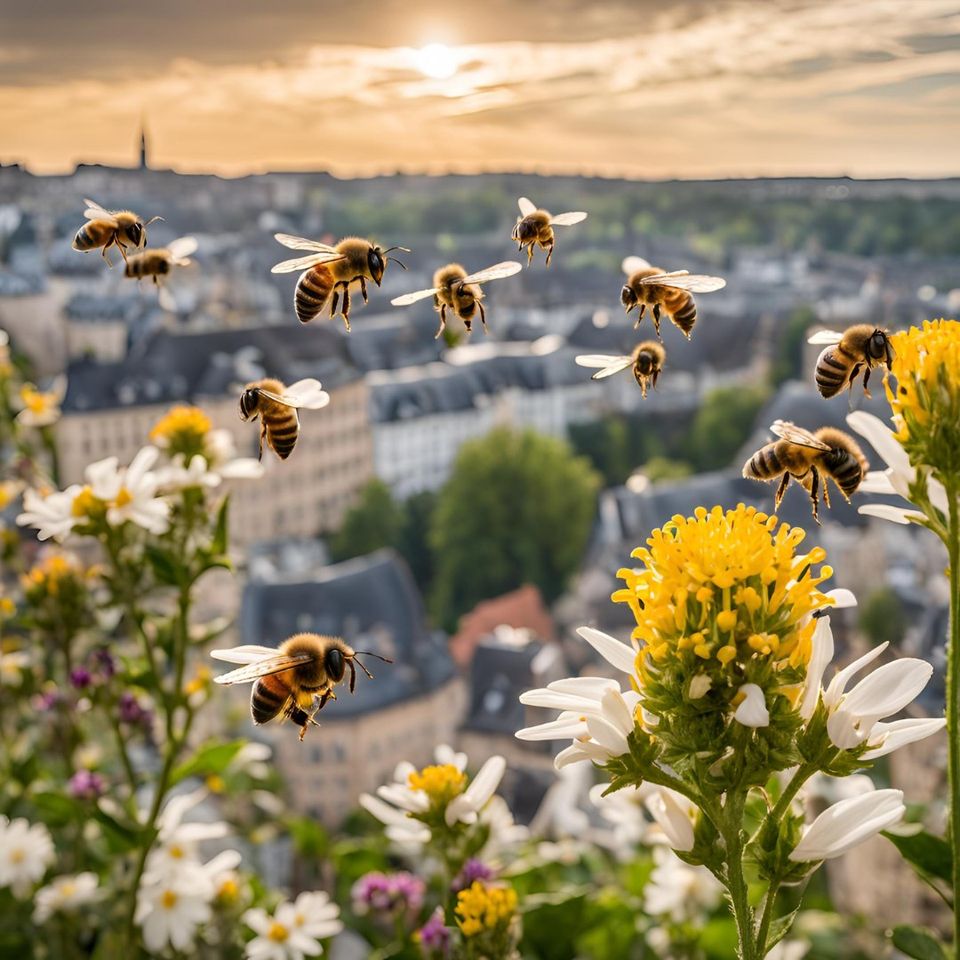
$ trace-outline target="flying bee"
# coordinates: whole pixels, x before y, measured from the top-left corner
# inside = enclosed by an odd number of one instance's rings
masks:
[[[182,237],[172,241],[166,248],[150,248],[130,255],[125,264],[125,276],[140,280],[146,277],[151,277],[154,283],[159,286],[161,277],[167,276],[175,266],[187,266],[193,263],[188,256],[197,250],[198,243],[194,237]]]
[[[247,384],[244,388],[239,401],[240,418],[245,422],[260,416],[260,430],[258,459],[262,459],[264,439],[280,459],[285,460],[292,452],[299,436],[298,408],[319,409],[329,404],[330,396],[316,379],[310,378],[298,381],[287,388],[281,381],[267,378]]]
[[[137,214],[131,211],[108,211],[92,200],[85,199],[86,208],[84,215],[88,222],[80,228],[73,240],[73,248],[83,252],[99,248],[108,265],[113,266],[106,252],[112,245],[116,245],[125,261],[127,260],[127,247],[131,246],[136,249],[142,249],[146,242],[146,226],[163,218],[155,217],[144,223]]]
[[[336,700],[335,687],[343,681],[346,671],[350,672],[349,689],[353,694],[356,684],[356,665],[372,680],[372,675],[358,657],[370,656],[387,663],[393,662],[377,654],[356,651],[340,638],[302,632],[289,638],[277,648],[255,645],[246,645],[210,652],[215,659],[245,665],[215,678],[215,682],[227,685],[253,681],[251,696],[251,716],[256,725],[264,724],[278,717],[290,719],[300,727],[299,740],[304,740],[308,724],[318,725],[313,717],[332,699]]]
[[[536,207],[527,197],[520,197],[518,203],[521,215],[514,226],[511,236],[518,244],[518,251],[527,248],[528,258],[528,265],[532,262],[535,244],[546,251],[545,265],[549,266],[555,242],[553,226],[569,226],[581,222],[587,218],[587,212],[568,212],[554,216],[547,211]]]
[[[835,396],[847,387],[852,391],[854,382],[863,368],[863,385],[865,396],[871,397],[868,386],[871,369],[882,364],[891,369],[894,356],[893,349],[887,332],[870,324],[857,324],[842,333],[827,330],[817,332],[807,340],[811,344],[829,344],[819,355],[816,366],[816,384],[822,396],[828,398]]]
[[[656,389],[657,381],[665,363],[666,353],[662,345],[655,341],[643,341],[636,346],[631,354],[619,356],[609,355],[580,355],[574,359],[578,365],[589,368],[602,368],[590,378],[594,380],[604,379],[625,369],[631,367],[636,380],[641,389],[642,397],[646,399],[648,382]]]
[[[633,308],[639,307],[635,328],[639,326],[647,307],[651,307],[656,336],[661,339],[660,329],[661,313],[666,313],[688,339],[697,318],[697,309],[691,293],[701,293],[717,291],[726,286],[726,281],[722,278],[704,275],[691,275],[685,270],[667,272],[652,266],[643,258],[632,256],[623,261],[622,268],[628,278],[621,291],[621,302],[628,314]]]
[[[368,302],[366,280],[372,280],[379,288],[388,261],[393,261],[406,271],[405,265],[397,259],[386,255],[395,250],[410,252],[407,248],[396,246],[383,249],[363,238],[351,237],[343,239],[333,246],[285,234],[275,234],[275,239],[290,249],[313,251],[310,255],[278,263],[272,268],[271,273],[302,272],[295,289],[295,308],[298,319],[303,323],[309,322],[321,313],[332,294],[330,317],[336,317],[342,291],[342,305],[339,312],[350,332],[350,284],[358,283],[364,303]]]
[[[858,488],[869,465],[859,446],[848,434],[834,428],[822,427],[813,434],[789,422],[776,420],[769,429],[780,439],[764,446],[748,460],[743,469],[743,477],[764,481],[770,481],[783,476],[775,494],[775,510],[778,508],[791,479],[797,480],[810,496],[814,518],[819,524],[818,505],[818,493],[822,482],[823,499],[826,506],[830,507],[827,478],[831,478],[847,501]]]
[[[448,308],[464,323],[467,333],[471,332],[473,319],[478,310],[484,331],[487,332],[483,295],[480,284],[514,275],[522,270],[522,265],[515,261],[506,261],[469,275],[460,264],[451,263],[434,272],[433,287],[396,297],[390,302],[396,306],[405,306],[433,295],[435,308],[441,317],[435,340],[441,336],[446,326],[446,312]]]

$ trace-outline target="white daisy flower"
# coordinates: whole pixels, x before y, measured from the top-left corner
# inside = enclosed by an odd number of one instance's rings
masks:
[[[319,939],[326,939],[335,935],[342,931],[343,925],[339,919],[340,909],[325,892],[302,892],[293,903],[294,910],[293,919],[296,928],[309,936]]]
[[[98,896],[98,877],[93,872],[85,872],[74,875],[57,876],[51,883],[37,891],[34,898],[35,907],[33,915],[34,923],[40,925],[46,922],[54,913],[75,911],[80,907],[95,901]]]
[[[258,935],[247,944],[244,956],[250,960],[302,960],[306,956],[317,956],[323,951],[317,937],[307,932],[303,924],[297,920],[300,915],[296,904],[284,902],[277,907],[272,916],[260,908],[248,910],[243,915],[243,921]]]
[[[23,497],[23,511],[17,518],[18,525],[35,527],[38,531],[37,536],[40,541],[51,539],[62,542],[77,523],[85,518],[74,513],[74,501],[83,488],[79,485],[72,485],[62,492],[54,492],[44,496],[32,489],[26,490]]]
[[[129,520],[155,534],[162,534],[168,529],[170,506],[166,501],[156,496],[159,485],[159,476],[150,470],[156,462],[160,452],[156,447],[146,446],[138,452],[128,467],[119,469],[117,458],[111,457],[89,465],[85,472],[93,496],[107,504],[107,521],[113,526],[119,526]]]
[[[664,834],[670,847],[679,852],[688,852],[693,849],[695,841],[694,827],[699,810],[694,803],[682,795],[668,788],[659,787],[644,800],[646,807]]]
[[[855,796],[841,801],[831,806],[813,821],[805,830],[802,838],[788,858],[796,862],[819,861],[839,856],[883,830],[887,829],[901,820],[905,812],[902,790],[884,789]]]
[[[0,814],[0,888],[10,887],[16,897],[23,898],[27,896],[35,883],[41,879],[55,858],[52,837],[43,824],[30,824],[26,819],[18,818],[11,820]]]
[[[145,947],[152,953],[159,953],[169,945],[179,951],[187,952],[194,942],[198,928],[211,919],[210,903],[215,895],[216,890],[209,875],[200,865],[188,860],[182,863],[178,870],[161,877],[145,877],[138,892],[135,921],[141,928]]]
[[[197,858],[198,844],[204,841],[222,838],[229,833],[229,826],[223,821],[205,821],[184,822],[185,815],[199,805],[208,795],[206,790],[202,788],[189,793],[175,795],[168,799],[158,819],[158,835],[156,845],[149,855],[145,875],[153,880],[177,873],[185,863],[193,863]]]

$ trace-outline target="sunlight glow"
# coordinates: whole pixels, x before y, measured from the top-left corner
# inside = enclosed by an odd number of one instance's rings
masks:
[[[446,79],[453,76],[458,66],[457,59],[449,47],[443,44],[432,43],[414,51],[414,61],[416,68],[426,76],[436,79]]]

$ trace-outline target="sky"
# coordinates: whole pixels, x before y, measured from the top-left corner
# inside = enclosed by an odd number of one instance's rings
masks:
[[[274,0],[166,0],[158,5],[76,0],[0,0],[0,162],[23,162],[36,172],[69,172],[77,161],[132,164],[141,117],[146,119],[153,166],[232,175],[275,170],[329,170],[344,177],[399,170],[430,172],[512,170],[658,178],[819,175],[928,177],[960,174],[960,0],[721,0],[682,2],[639,0],[347,0]]]

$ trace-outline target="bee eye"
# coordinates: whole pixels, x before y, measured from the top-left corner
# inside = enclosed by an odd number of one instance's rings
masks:
[[[625,306],[636,301],[636,297],[631,287],[625,284],[621,291],[621,303]]]
[[[325,667],[327,671],[334,680],[339,681],[344,676],[345,664],[343,653],[338,649],[334,647],[328,651],[325,657]]]
[[[134,244],[139,245],[141,241],[143,232],[143,225],[139,222],[135,222],[128,228],[132,240]]]

